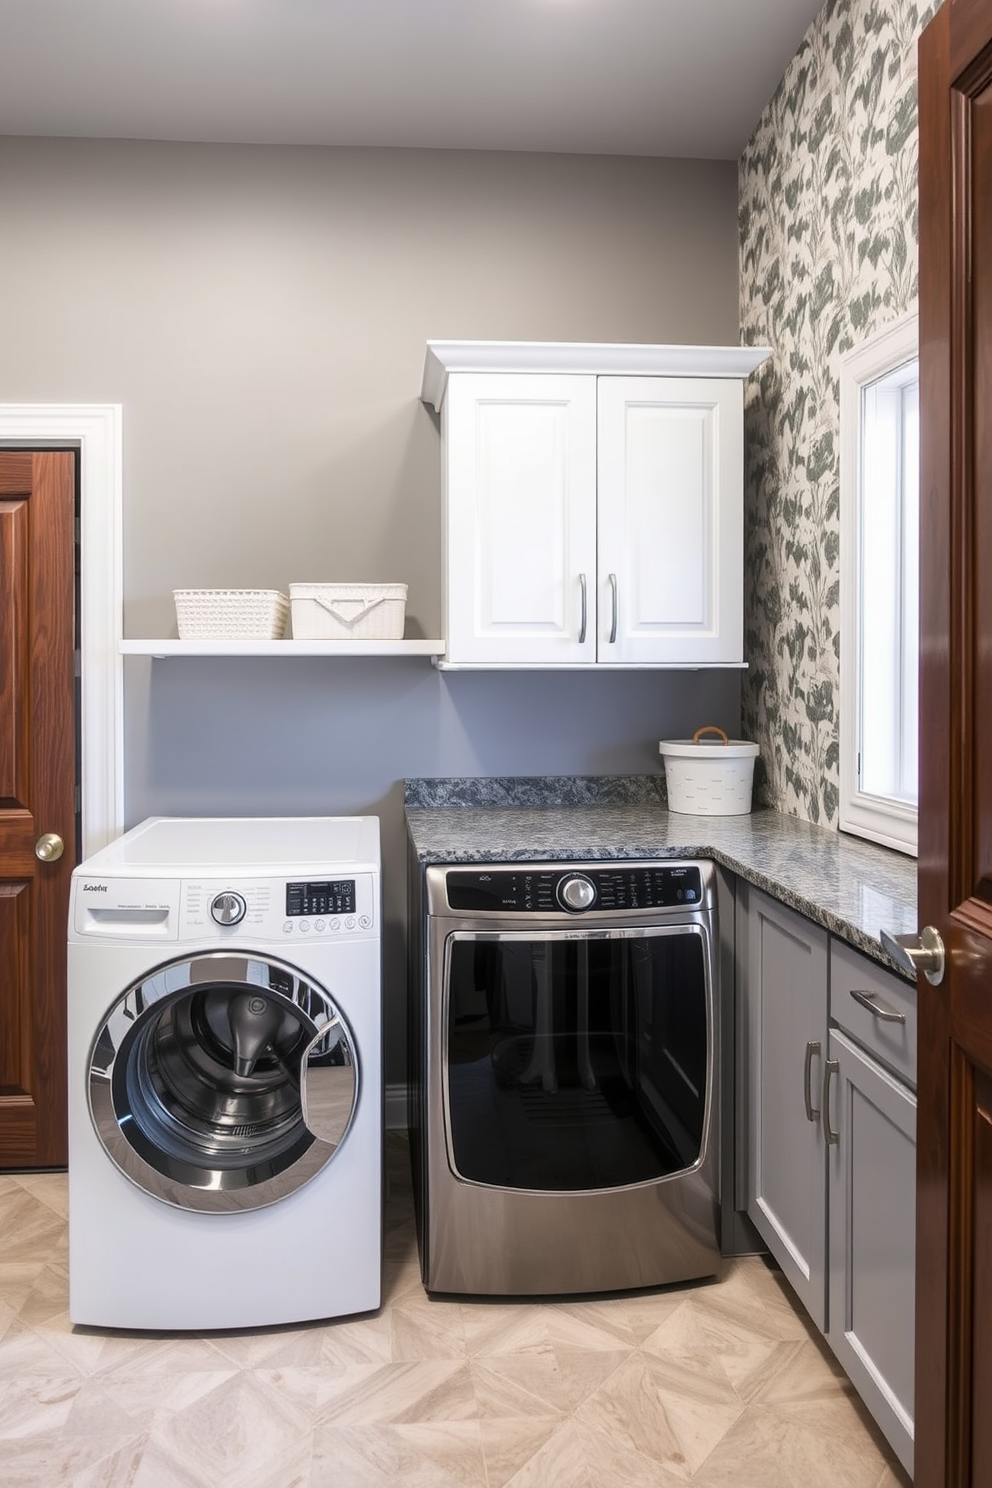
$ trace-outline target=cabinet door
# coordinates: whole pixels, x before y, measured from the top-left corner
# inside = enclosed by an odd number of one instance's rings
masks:
[[[599,381],[599,638],[598,660],[615,664],[740,664],[743,654],[743,390],[740,379],[601,377]]]
[[[446,660],[452,665],[560,666],[595,662],[596,380],[593,376],[489,374],[451,375],[442,413],[446,496],[445,610]]]
[[[826,1159],[820,1120],[820,1096],[827,1037],[828,932],[749,886],[741,885],[739,904],[745,914],[739,930],[745,967],[743,1032],[748,1044],[741,1064],[746,1072],[747,1168],[747,1214],[818,1327],[826,1326]]]
[[[913,1094],[840,1033],[830,1031],[830,1057],[838,1066],[830,1081],[829,1122],[838,1140],[829,1148],[830,1257],[828,1342],[910,1475],[913,1470],[913,1425],[915,1289],[916,1100]]]

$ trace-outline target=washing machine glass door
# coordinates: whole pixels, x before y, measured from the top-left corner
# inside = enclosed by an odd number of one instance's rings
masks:
[[[96,1034],[89,1066],[89,1104],[97,1134],[111,1158],[127,1177],[157,1198],[186,1209],[239,1212],[276,1202],[304,1185],[332,1159],[348,1133],[359,1095],[359,1066],[354,1038],[328,992],[289,966],[270,958],[208,953],[167,963],[126,989]]]

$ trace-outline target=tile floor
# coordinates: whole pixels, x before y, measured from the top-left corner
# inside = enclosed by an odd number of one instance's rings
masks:
[[[66,1175],[0,1175],[0,1483],[6,1488],[522,1488],[827,1488],[909,1488],[905,1475],[777,1274],[756,1257],[730,1263],[721,1283],[640,1294],[536,1304],[428,1299],[419,1282],[405,1139],[391,1132],[387,1140],[388,1187],[384,1305],[379,1313],[358,1319],[255,1332],[165,1336],[71,1328],[67,1315]]]

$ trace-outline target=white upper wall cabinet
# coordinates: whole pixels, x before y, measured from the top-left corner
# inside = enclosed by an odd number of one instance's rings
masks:
[[[769,354],[765,348],[664,347],[526,343],[429,343],[422,396],[441,411],[444,495],[444,626],[446,667],[735,666],[742,665],[743,505],[743,378]]]

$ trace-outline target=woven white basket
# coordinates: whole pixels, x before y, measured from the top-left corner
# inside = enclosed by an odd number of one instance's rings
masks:
[[[180,639],[279,639],[283,637],[289,610],[289,599],[279,591],[261,590],[198,589],[173,591],[179,635]]]
[[[404,633],[407,584],[290,583],[293,637],[298,638],[349,639],[401,639]]]
[[[722,729],[710,726],[697,730],[691,740],[659,741],[659,752],[664,757],[669,811],[697,815],[740,815],[751,811],[754,762],[759,751],[756,743],[729,739]],[[702,739],[706,733],[720,736],[713,740]]]

